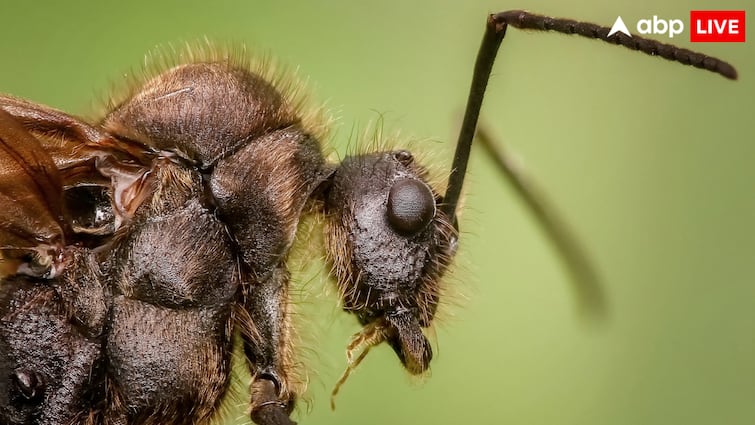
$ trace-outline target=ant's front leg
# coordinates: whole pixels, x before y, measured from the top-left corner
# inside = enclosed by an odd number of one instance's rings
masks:
[[[245,352],[253,378],[251,385],[251,419],[259,425],[291,425],[295,423],[288,418],[295,404],[296,392],[292,386],[291,371],[291,358],[289,317],[288,287],[290,275],[283,265],[279,265],[264,281],[246,286],[240,320]]]

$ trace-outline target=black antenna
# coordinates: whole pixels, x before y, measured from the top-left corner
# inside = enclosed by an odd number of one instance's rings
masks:
[[[526,171],[500,140],[496,140],[483,121],[476,134],[476,138],[491,157],[522,200],[532,213],[541,228],[552,243],[570,276],[572,285],[578,302],[579,311],[587,318],[597,318],[604,317],[608,310],[607,299],[601,284],[601,278],[586,250],[568,224],[534,179],[527,175]]]
[[[733,66],[719,59],[667,44],[637,36],[631,36],[618,32],[608,37],[610,28],[573,20],[549,17],[516,10],[503,12],[489,16],[480,49],[476,60],[471,87],[449,179],[448,187],[441,210],[450,217],[452,223],[455,219],[456,209],[461,191],[481,106],[487,84],[498,49],[504,37],[508,25],[518,28],[545,31],[553,31],[597,39],[616,44],[653,56],[657,56],[684,64],[711,71],[733,80],[737,79],[737,72]]]

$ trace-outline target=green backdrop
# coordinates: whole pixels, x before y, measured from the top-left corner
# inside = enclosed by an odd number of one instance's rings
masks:
[[[730,60],[740,69],[738,82],[596,42],[552,34],[523,33],[510,28],[484,106],[484,116],[538,178],[583,239],[604,276],[610,301],[609,319],[593,325],[579,320],[565,270],[528,212],[480,151],[475,151],[466,192],[458,268],[450,282],[457,292],[436,332],[432,376],[419,380],[409,378],[389,348],[375,349],[342,390],[335,413],[328,408],[329,392],[345,364],[344,348],[357,323],[337,309],[337,301],[310,272],[296,274],[301,294],[300,332],[310,341],[304,349],[310,367],[309,408],[303,404],[296,417],[302,424],[463,423],[542,424],[755,424],[755,165],[755,83],[753,43],[690,45],[687,33],[673,42]],[[144,53],[159,45],[207,37],[259,46],[309,76],[316,99],[326,102],[339,119],[330,142],[342,154],[352,132],[382,115],[387,134],[399,129],[421,149],[437,152],[440,161],[449,162],[473,62],[487,12],[516,8],[610,24],[620,13],[628,24],[654,15],[687,20],[690,9],[742,9],[742,2],[689,1],[635,2],[573,1],[382,1],[368,2],[205,1],[31,2],[3,5],[0,90],[85,115],[122,75],[140,67]]]

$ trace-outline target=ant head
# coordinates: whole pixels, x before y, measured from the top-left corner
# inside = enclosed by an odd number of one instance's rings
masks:
[[[448,216],[439,208],[442,198],[427,182],[427,171],[417,164],[409,151],[399,150],[374,153],[346,158],[333,173],[325,198],[325,208],[328,218],[327,242],[328,252],[339,287],[345,310],[355,314],[366,329],[355,337],[355,345],[350,350],[362,345],[370,346],[386,341],[391,345],[408,371],[416,375],[426,370],[432,357],[432,350],[421,329],[431,325],[440,296],[439,280],[449,264],[456,250],[457,232]]]

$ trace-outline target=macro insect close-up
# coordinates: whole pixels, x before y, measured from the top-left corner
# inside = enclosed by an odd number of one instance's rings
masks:
[[[751,60],[741,44],[697,44],[653,34],[651,38],[710,56],[704,57],[655,45],[638,49],[712,71],[681,65],[582,37],[515,28],[527,22],[578,32],[600,32],[591,27],[514,12],[485,21],[486,15],[514,7],[609,27],[618,13],[629,23],[650,16],[685,17],[692,6],[680,1],[663,7],[494,3],[354,5],[335,1],[317,5],[231,2],[166,4],[110,10],[101,5],[21,5],[1,33],[29,35],[0,49],[6,63],[0,70],[0,329],[0,424],[127,424],[450,423],[751,423],[755,416],[750,397],[755,393],[753,292],[753,173]],[[503,21],[510,24],[493,67],[480,119],[496,144],[518,151],[511,157],[537,179],[572,227],[601,281],[599,289],[567,253],[558,250],[477,139],[470,157],[456,146],[468,147],[475,129],[475,107],[461,118],[483,29],[490,46],[502,40]],[[583,322],[575,312],[575,301],[600,304],[604,314]],[[485,86],[488,63],[476,67],[477,93]],[[414,386],[405,375],[422,379]]]

